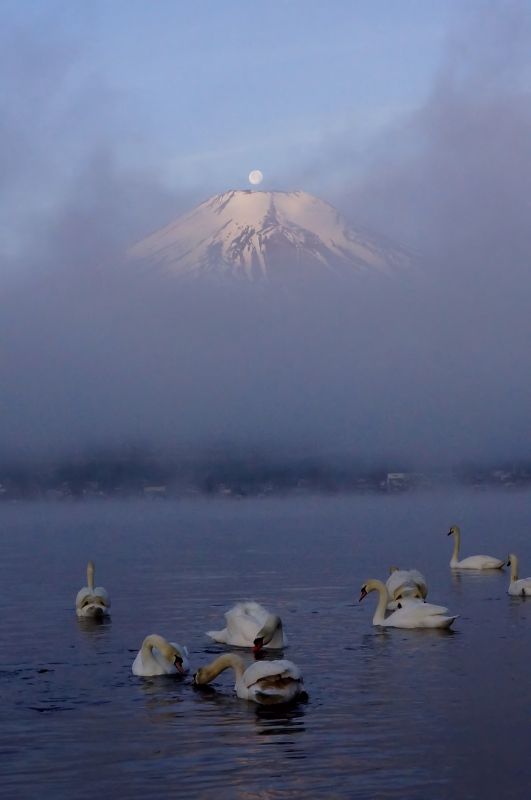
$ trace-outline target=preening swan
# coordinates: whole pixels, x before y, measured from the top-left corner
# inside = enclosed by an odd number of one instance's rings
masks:
[[[464,569],[499,569],[505,566],[505,561],[488,556],[481,555],[471,556],[459,561],[460,537],[460,529],[457,525],[453,525],[447,535],[454,535],[455,539],[453,555],[450,564],[451,568]]]
[[[390,600],[388,606],[389,611],[397,608],[398,601],[402,599],[406,599],[416,598],[422,601],[426,598],[428,590],[426,580],[422,574],[417,570],[400,570],[397,566],[390,567],[390,576],[387,581],[386,585],[389,595]]]
[[[510,583],[508,591],[508,594],[515,596],[531,596],[531,578],[518,579],[518,563],[517,558],[514,554],[510,554],[508,558],[507,565],[511,567],[511,574]]]
[[[283,632],[282,622],[279,617],[271,614],[260,604],[253,602],[243,602],[235,605],[232,609],[225,613],[226,623],[226,629],[219,631],[209,631],[206,635],[210,636],[214,641],[238,647],[253,648],[253,652],[257,652],[263,647],[269,649],[281,649],[287,645],[287,638]]]
[[[132,665],[133,675],[145,677],[168,674],[185,674],[189,671],[188,652],[186,648],[167,640],[155,633],[146,638]]]
[[[110,608],[111,604],[109,596],[106,590],[102,587],[94,587],[94,562],[89,562],[87,568],[87,587],[83,587],[78,593],[76,599],[76,613],[78,617],[89,618],[101,618],[110,614]]]
[[[361,589],[360,601],[372,591],[379,591],[379,600],[373,620],[374,625],[402,628],[449,628],[458,615],[446,616],[448,609],[444,607],[417,601],[406,599],[403,606],[386,617],[386,612],[389,600],[389,595],[386,587],[380,580],[368,580]]]
[[[299,668],[292,662],[284,659],[273,661],[257,661],[247,668],[242,658],[234,653],[228,653],[221,656],[210,664],[197,670],[193,682],[199,685],[209,683],[222,672],[229,668],[234,669],[236,676],[235,689],[238,697],[264,705],[286,703],[291,701],[301,694],[303,681]]]

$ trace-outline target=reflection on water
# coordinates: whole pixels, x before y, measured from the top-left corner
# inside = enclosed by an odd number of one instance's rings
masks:
[[[0,780],[5,798],[40,798],[146,797],[255,798],[449,798],[522,798],[530,784],[531,652],[531,598],[508,597],[509,570],[482,572],[449,570],[446,542],[439,534],[445,519],[457,519],[466,533],[467,552],[496,552],[501,547],[521,553],[522,564],[531,563],[531,542],[522,534],[505,541],[499,530],[526,531],[531,521],[531,496],[457,495],[245,501],[241,503],[217,502],[1,506],[0,635],[3,646],[0,664]],[[257,600],[281,615],[290,645],[283,651],[261,650],[263,660],[289,658],[302,668],[307,695],[293,705],[261,707],[236,698],[233,671],[223,672],[210,686],[192,686],[193,671],[232,648],[252,664],[252,652],[212,643],[203,632],[219,626],[220,613],[247,599]],[[428,577],[429,599],[460,615],[452,630],[380,629],[372,626],[373,606],[356,603],[360,586],[370,577],[385,578],[392,561],[420,569]],[[138,678],[131,674],[131,664],[145,636],[154,631],[189,647],[191,675]],[[79,586],[73,578],[91,558],[113,598],[113,618],[100,620],[76,619],[73,603]]]

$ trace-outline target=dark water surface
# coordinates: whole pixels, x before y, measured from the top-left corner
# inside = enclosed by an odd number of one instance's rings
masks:
[[[152,502],[1,505],[0,510],[0,796],[8,798],[237,798],[483,798],[524,798],[531,787],[531,601],[506,595],[510,571],[453,575],[449,567],[453,542],[445,536],[451,524],[461,524],[463,556],[481,553],[503,557],[513,550],[520,558],[521,578],[531,574],[531,494],[461,494],[432,496],[270,499],[235,501]],[[242,599],[255,599],[282,616],[291,643],[284,653],[302,668],[309,699],[289,709],[260,708],[235,697],[231,671],[217,678],[212,691],[195,690],[187,679],[133,677],[130,666],[145,635],[155,632],[188,646],[193,670],[225,649],[209,642],[202,632],[223,627],[223,612]],[[420,569],[428,578],[430,600],[460,614],[454,632],[383,630],[371,626],[377,595],[357,603],[362,582],[371,577],[385,579],[392,564]],[[87,560],[95,560],[97,582],[107,587],[112,599],[112,620],[99,626],[78,622],[74,609],[75,592],[84,584]]]

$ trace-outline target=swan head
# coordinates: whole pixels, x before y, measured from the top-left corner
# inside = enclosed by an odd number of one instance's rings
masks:
[[[208,671],[206,667],[201,667],[197,669],[197,670],[192,679],[192,684],[197,685],[203,685],[209,682],[208,677]]]
[[[367,595],[369,593],[378,589],[380,585],[381,585],[379,581],[369,580],[362,587],[360,597],[358,602],[361,602]]]
[[[175,648],[173,648],[174,652],[172,662],[179,672],[184,675],[186,671],[183,665],[183,655]]]
[[[449,536],[453,534],[459,534],[460,532],[459,526],[456,525],[452,525],[447,535]]]
[[[184,659],[184,655],[180,649],[169,643],[165,645],[158,645],[159,650],[165,659],[175,666],[178,671],[182,674],[187,674],[183,664]]]
[[[394,572],[399,571],[399,567],[395,565],[394,565],[390,567],[390,574],[391,576]]]
[[[258,633],[256,638],[253,641],[252,653],[256,654],[261,650],[263,646],[268,644],[272,641],[276,631],[280,628],[282,630],[282,623],[280,617],[270,614],[267,619],[266,623]]]

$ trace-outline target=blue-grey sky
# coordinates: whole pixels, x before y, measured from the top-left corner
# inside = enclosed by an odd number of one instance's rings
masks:
[[[1,1],[3,96],[13,130],[15,157],[26,138],[32,151],[24,154],[24,163],[33,167],[17,189],[24,194],[26,205],[50,205],[84,167],[84,160],[97,146],[110,149],[118,170],[149,172],[171,190],[196,192],[202,197],[246,185],[250,169],[261,169],[265,177],[263,188],[294,188],[293,182],[309,184],[298,187],[318,192],[339,175],[301,178],[304,168],[319,160],[330,142],[345,138],[362,149],[387,126],[424,103],[441,64],[449,37],[474,5],[446,0],[333,0],[270,0],[266,3],[250,0],[200,0],[194,3],[171,0],[88,0],[80,4],[59,0]],[[352,162],[345,169],[356,172]]]

